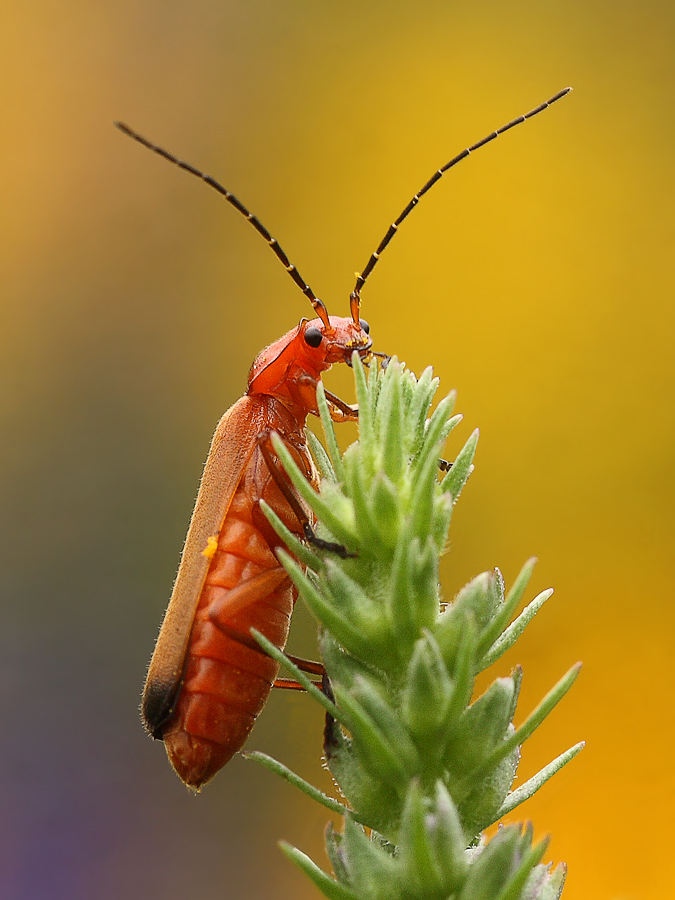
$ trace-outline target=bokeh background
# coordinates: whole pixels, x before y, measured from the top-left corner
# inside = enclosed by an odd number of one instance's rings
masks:
[[[571,83],[573,95],[463,163],[437,186],[402,229],[364,291],[364,309],[378,348],[397,354],[417,371],[432,363],[446,390],[456,386],[466,421],[447,455],[478,425],[482,431],[476,471],[458,507],[443,575],[448,596],[477,572],[499,564],[509,581],[531,553],[541,558],[532,592],[554,584],[557,593],[500,671],[519,660],[526,670],[519,719],[577,658],[586,664],[575,689],[524,749],[522,779],[582,737],[588,748],[520,812],[553,838],[548,857],[569,863],[566,900],[662,900],[672,897],[670,853],[673,795],[673,390],[673,176],[674,6],[661,0],[531,2],[311,2],[307,0],[39,1],[3,6],[0,34],[2,80],[1,364],[0,895],[5,900],[109,900],[315,897],[316,893],[275,848],[278,837],[295,842],[321,862],[325,812],[253,764],[237,758],[198,799],[188,795],[137,721],[138,693],[177,563],[209,438],[220,414],[243,392],[249,364],[259,350],[308,313],[306,301],[249,226],[209,189],[122,137],[110,124],[119,117],[220,179],[262,218],[333,313],[344,314],[353,280],[395,215],[434,169],[468,144]],[[327,788],[320,762],[321,715],[307,697],[274,695],[249,741]],[[313,623],[298,608],[291,647],[313,654]],[[349,373],[334,372],[326,381],[349,397]]]

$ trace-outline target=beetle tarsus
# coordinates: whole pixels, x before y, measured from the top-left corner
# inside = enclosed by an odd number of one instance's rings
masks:
[[[388,366],[388,365],[391,360],[391,355],[381,352],[371,350],[370,352],[371,356],[378,358],[379,362],[380,369],[385,370]]]
[[[312,528],[310,524],[305,524],[303,528],[306,541],[310,544],[318,549],[333,553],[343,559],[359,557],[357,553],[348,551],[343,545],[335,542],[330,542],[322,539],[317,536]]]

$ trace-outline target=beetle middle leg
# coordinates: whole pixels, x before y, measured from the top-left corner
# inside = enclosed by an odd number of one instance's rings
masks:
[[[300,503],[288,478],[278,462],[272,446],[270,432],[264,432],[258,439],[258,445],[272,477],[300,523],[306,541],[319,549],[334,553],[342,559],[352,558],[357,555],[349,551],[341,544],[324,540],[316,535],[306,512]]]

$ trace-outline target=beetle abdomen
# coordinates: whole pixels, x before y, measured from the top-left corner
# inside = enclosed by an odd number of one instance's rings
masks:
[[[278,664],[261,651],[250,636],[250,629],[254,627],[281,649],[285,647],[296,593],[288,577],[271,550],[270,543],[279,544],[279,540],[261,524],[257,500],[263,496],[294,531],[299,531],[299,524],[256,452],[236,492],[221,531],[198,604],[188,647],[179,697],[162,735],[170,761],[179,776],[188,786],[199,789],[242,747],[267,699],[278,672]]]
[[[185,784],[198,789],[206,782],[241,749],[267,699],[278,670],[278,664],[259,652],[222,633],[209,619],[196,620],[182,688],[172,722],[162,736],[171,763]],[[293,590],[286,578],[284,586],[265,601],[259,601],[228,622],[234,633],[246,635],[251,627],[255,627],[282,649],[285,645],[294,601]]]

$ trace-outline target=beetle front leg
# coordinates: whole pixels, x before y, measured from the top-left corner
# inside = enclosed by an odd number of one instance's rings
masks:
[[[335,422],[356,421],[358,417],[358,405],[349,405],[324,387],[324,392],[327,402],[331,419]],[[303,398],[314,415],[319,415],[316,406],[316,392],[318,384],[317,380],[304,372],[297,380],[296,384]],[[313,402],[309,402],[311,397]]]
[[[358,421],[358,404],[350,405],[343,401],[338,397],[324,388],[324,392],[327,400],[332,421],[337,422],[354,421]]]

